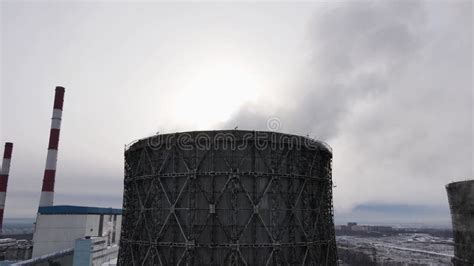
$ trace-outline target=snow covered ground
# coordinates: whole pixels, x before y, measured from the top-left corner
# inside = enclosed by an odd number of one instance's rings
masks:
[[[452,239],[437,237],[426,234],[401,234],[393,236],[378,237],[362,236],[337,236],[337,242],[341,253],[351,253],[354,257],[358,253],[365,254],[369,258],[378,264],[389,265],[401,265],[405,264],[426,265],[450,265],[454,250],[452,243]],[[352,262],[346,261],[350,264]]]

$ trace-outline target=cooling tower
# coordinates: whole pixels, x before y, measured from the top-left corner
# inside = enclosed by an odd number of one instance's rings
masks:
[[[453,262],[455,266],[462,265],[470,266],[474,265],[474,180],[467,181],[464,181],[451,183],[446,186],[448,197],[451,213],[454,238],[455,246]]]
[[[231,130],[227,131],[203,131],[158,135],[137,141],[125,148],[125,168],[122,234],[118,261],[119,265],[286,265],[337,265],[337,257],[333,218],[331,165],[332,151],[326,144],[304,137],[271,132]]]

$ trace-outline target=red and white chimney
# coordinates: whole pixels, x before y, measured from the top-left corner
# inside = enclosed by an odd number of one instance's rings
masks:
[[[0,174],[0,232],[2,231],[3,225],[3,221],[4,211],[6,196],[10,166],[13,147],[13,143],[7,142],[6,141],[4,150],[2,166]]]
[[[51,126],[47,156],[42,188],[41,196],[40,200],[39,207],[52,206],[54,199],[54,188],[56,167],[57,163],[58,149],[62,113],[64,96],[65,90],[63,87],[56,87],[54,103]]]

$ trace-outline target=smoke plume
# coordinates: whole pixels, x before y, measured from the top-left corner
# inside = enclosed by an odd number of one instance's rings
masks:
[[[360,204],[370,203],[447,205],[444,185],[449,182],[473,176],[472,141],[472,3],[468,1],[442,2],[394,1],[378,2],[356,2],[323,6],[316,16],[310,31],[312,46],[308,59],[307,71],[296,78],[297,82],[280,97],[281,101],[265,102],[243,106],[227,123],[226,127],[237,125],[241,128],[266,129],[266,122],[269,117],[278,117],[281,123],[280,131],[313,136],[329,143],[334,148],[334,173],[336,210],[343,211]]]

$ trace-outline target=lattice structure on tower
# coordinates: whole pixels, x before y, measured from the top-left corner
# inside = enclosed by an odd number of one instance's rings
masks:
[[[328,145],[308,138],[272,132],[231,130],[227,131],[201,131],[159,135],[140,140],[127,147],[125,153],[124,203],[122,230],[118,263],[124,265],[337,265],[337,257],[333,218],[331,164],[332,152]]]

